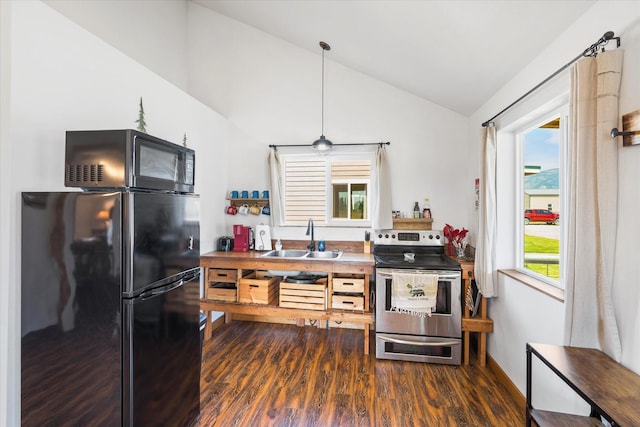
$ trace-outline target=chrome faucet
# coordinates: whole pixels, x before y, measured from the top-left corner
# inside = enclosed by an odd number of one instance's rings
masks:
[[[314,226],[313,219],[309,217],[306,233],[305,235],[310,236],[311,241],[310,244],[306,247],[311,251],[315,251],[314,230]]]

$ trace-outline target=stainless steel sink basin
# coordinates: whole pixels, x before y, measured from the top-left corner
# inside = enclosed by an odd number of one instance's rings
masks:
[[[296,250],[290,249],[292,250],[273,250],[266,253],[261,257],[274,258],[301,258],[307,255],[308,251],[306,250]]]
[[[339,250],[325,251],[314,251],[302,250],[288,249],[286,250],[273,250],[266,253],[262,255],[262,257],[271,258],[292,258],[299,259],[297,258],[318,259],[336,259],[343,255],[343,251]]]
[[[334,250],[332,251],[312,251],[308,252],[306,256],[307,258],[330,259],[336,259],[343,255],[343,251]]]

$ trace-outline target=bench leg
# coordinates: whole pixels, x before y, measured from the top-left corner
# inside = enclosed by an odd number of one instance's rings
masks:
[[[463,355],[464,362],[463,360],[464,365],[469,365],[469,359],[470,349],[469,351],[470,343],[470,332],[466,331],[464,331],[463,336],[464,357]]]
[[[483,332],[479,332],[478,356],[481,367],[485,367],[486,365],[486,346],[487,334]]]
[[[206,321],[204,331],[204,340],[209,340],[212,336],[212,328],[213,330],[212,323],[212,312],[207,310],[205,311],[206,317]]]
[[[364,326],[364,353],[365,355],[369,355],[370,349],[369,351],[370,345],[370,325],[365,323]]]

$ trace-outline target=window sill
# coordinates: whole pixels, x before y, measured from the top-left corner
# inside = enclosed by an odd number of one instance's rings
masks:
[[[521,283],[539,291],[563,303],[564,303],[564,290],[533,277],[515,269],[499,269],[498,272],[507,276]]]

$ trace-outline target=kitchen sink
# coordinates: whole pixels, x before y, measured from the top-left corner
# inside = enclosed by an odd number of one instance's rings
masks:
[[[335,251],[311,251],[307,253],[306,257],[308,258],[329,259],[336,259],[340,257],[343,253],[343,251],[333,250]]]
[[[343,255],[343,251],[339,250],[327,251],[318,251],[298,250],[292,249],[290,250],[273,250],[266,253],[262,255],[262,257],[271,258],[296,258],[319,259],[336,259]]]
[[[307,255],[308,251],[306,250],[296,250],[293,249],[289,250],[273,250],[266,253],[261,256],[269,258],[301,258]]]

